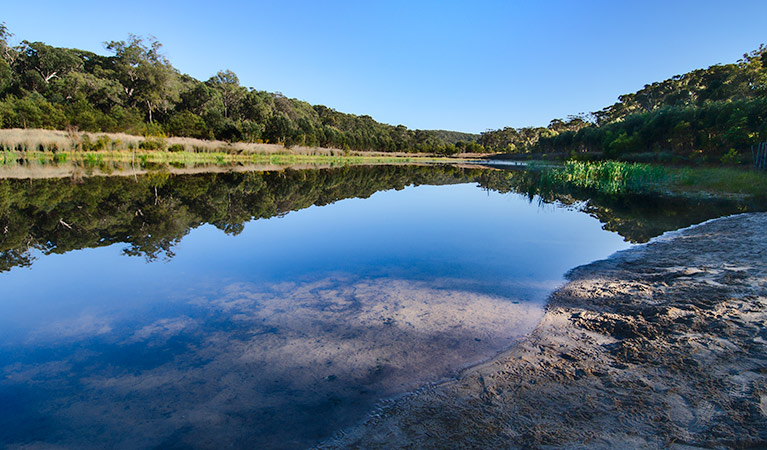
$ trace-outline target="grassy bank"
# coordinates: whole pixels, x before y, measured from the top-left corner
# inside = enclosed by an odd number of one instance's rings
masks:
[[[378,152],[370,152],[352,151],[333,148],[298,146],[287,147],[277,144],[230,142],[179,137],[153,136],[141,136],[122,133],[91,133],[85,132],[38,129],[0,129],[0,151],[20,153],[100,152],[150,151],[178,153],[228,155],[266,155],[348,157],[381,157],[385,158],[400,157],[417,158],[438,156],[430,153]]]
[[[110,162],[144,164],[148,163],[191,164],[265,164],[282,165],[305,164],[375,164],[420,163],[454,163],[464,161],[456,158],[436,157],[388,156],[366,155],[335,156],[325,155],[297,154],[236,154],[220,152],[199,153],[182,151],[178,152],[138,150],[82,151],[71,151],[45,152],[37,151],[23,152],[0,150],[0,166],[9,167],[33,164],[44,166],[65,163],[80,163],[84,165],[95,165]]]
[[[665,192],[691,194],[689,193],[720,195],[729,195],[753,197],[764,197],[767,193],[767,173],[746,169],[714,167],[696,168],[681,168],[647,164],[610,161],[595,162],[567,161],[562,167],[550,168],[541,168],[541,183],[545,186],[567,186],[594,190],[605,193],[650,193]]]
[[[350,152],[332,148],[300,147],[285,148],[281,145],[252,143],[232,143],[186,138],[168,138],[161,136],[138,136],[115,133],[80,133],[73,131],[7,129],[0,131],[0,165],[7,167],[32,164],[44,166],[65,163],[74,163],[89,166],[99,165],[109,162],[141,164],[152,163],[187,164],[263,164],[282,165],[305,164],[329,164],[333,165],[426,162],[460,162],[464,159],[420,154],[365,152]]]
[[[685,192],[720,192],[738,195],[761,197],[767,196],[767,173],[748,169],[728,168],[674,168],[668,170],[675,190]]]

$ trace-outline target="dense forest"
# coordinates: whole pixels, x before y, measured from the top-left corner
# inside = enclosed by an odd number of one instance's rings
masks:
[[[439,130],[411,130],[402,125],[394,126],[377,122],[370,117],[342,113],[322,105],[314,105],[276,93],[267,92],[241,86],[235,73],[225,69],[203,82],[181,73],[163,56],[162,46],[157,40],[132,35],[125,41],[106,41],[105,48],[113,55],[105,56],[83,50],[53,47],[41,42],[23,41],[14,47],[9,44],[11,34],[4,24],[0,24],[0,128],[29,128],[72,129],[95,132],[121,132],[151,136],[164,135],[235,141],[279,143],[288,147],[296,145],[358,150],[448,153],[481,151],[476,135]]]
[[[236,74],[225,69],[204,82],[181,73],[163,56],[161,44],[154,39],[130,35],[127,40],[105,42],[109,57],[82,50],[53,47],[40,42],[23,41],[14,47],[9,44],[11,33],[0,23],[0,127],[67,129],[97,132],[123,132],[147,136],[178,136],[231,141],[262,142],[343,149],[451,154],[462,152],[556,153],[571,157],[637,160],[742,163],[750,159],[750,145],[767,140],[767,47],[761,46],[735,63],[711,66],[648,85],[634,93],[620,96],[616,103],[596,112],[552,120],[547,127],[502,128],[477,135],[441,130],[411,130],[402,125],[394,126],[377,122],[369,116],[341,113],[331,108],[241,86]]]
[[[736,163],[750,159],[750,145],[767,140],[767,48],[763,45],[746,55],[736,63],[712,66],[647,85],[637,92],[620,96],[616,103],[596,112],[570,117],[566,120],[554,119],[548,127],[492,130],[481,134],[481,143],[488,151],[525,152],[564,152],[573,154],[595,152],[607,158],[629,159],[655,161],[679,160]]]

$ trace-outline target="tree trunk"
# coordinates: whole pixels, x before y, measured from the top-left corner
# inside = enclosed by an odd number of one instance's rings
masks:
[[[41,76],[44,80],[46,84],[49,84],[50,80],[55,77],[57,77],[57,71],[55,71],[49,74],[44,74],[41,72],[39,72]]]

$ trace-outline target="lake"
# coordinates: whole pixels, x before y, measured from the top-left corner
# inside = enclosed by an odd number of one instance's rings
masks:
[[[418,166],[363,166],[319,169],[178,174],[166,167],[133,176],[88,176],[0,180],[0,441],[9,449],[33,444],[69,448],[307,448],[364,419],[379,401],[455,376],[461,369],[493,357],[530,332],[542,316],[547,296],[563,282],[566,271],[670,230],[744,209],[735,201],[603,196],[539,190],[532,175],[522,169],[497,170],[484,167]]]

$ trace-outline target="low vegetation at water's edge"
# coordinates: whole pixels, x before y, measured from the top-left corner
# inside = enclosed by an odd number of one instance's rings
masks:
[[[591,190],[607,193],[643,193],[664,192],[686,193],[695,192],[716,195],[736,195],[762,198],[767,194],[767,174],[757,171],[733,168],[712,167],[702,168],[679,168],[648,164],[611,161],[594,162],[574,161],[567,161],[562,167],[541,167],[541,186],[566,186]]]
[[[202,164],[245,163],[285,165],[292,164],[352,164],[430,162],[461,162],[460,158],[422,154],[344,151],[337,149],[310,147],[295,147],[288,149],[280,145],[238,142],[234,143],[175,137],[136,136],[119,133],[88,133],[72,131],[5,129],[0,131],[0,166],[9,167],[33,163],[39,165],[54,165],[64,162],[81,162],[86,165],[128,162],[141,163],[186,163]]]
[[[625,192],[639,192],[647,190],[662,181],[667,176],[664,167],[635,163],[626,163],[613,161],[595,162],[567,161],[562,168],[547,169],[542,172],[542,184],[569,185],[576,187],[594,189],[604,192],[612,193]]]
[[[345,156],[286,154],[234,154],[221,152],[199,153],[182,151],[178,152],[160,152],[140,150],[134,152],[128,151],[117,151],[59,152],[55,153],[43,152],[26,152],[0,151],[0,167],[27,166],[33,164],[40,166],[54,166],[64,163],[98,167],[123,163],[134,163],[138,168],[150,163],[187,164],[248,164],[285,166],[306,164],[329,165],[399,164],[416,163],[454,163],[463,161],[459,159],[440,157],[421,157],[358,155]]]

